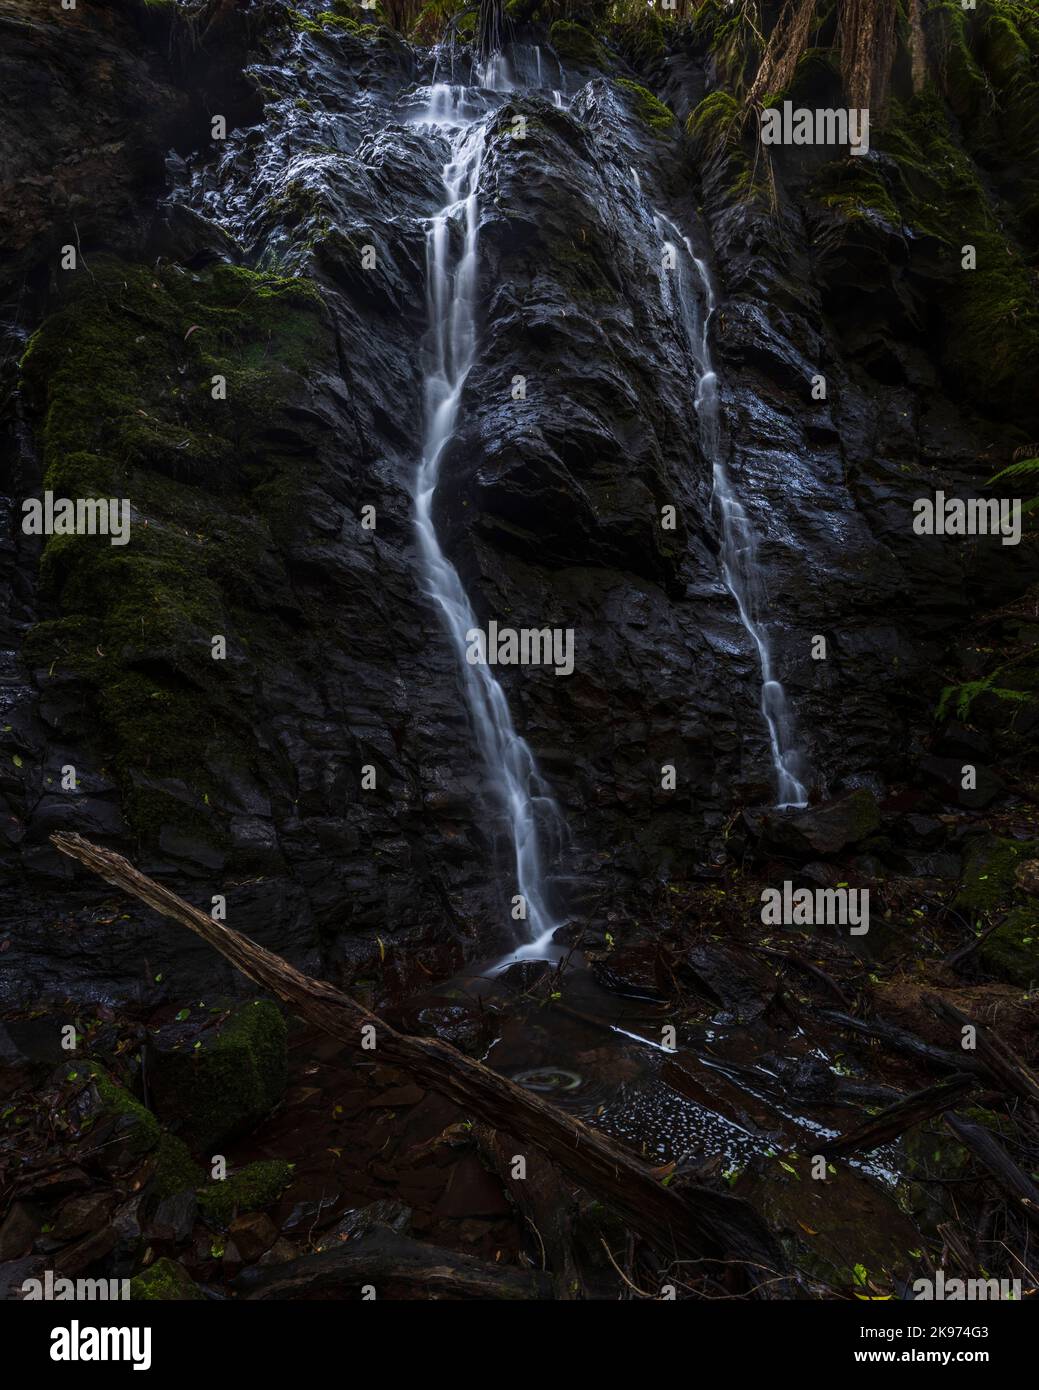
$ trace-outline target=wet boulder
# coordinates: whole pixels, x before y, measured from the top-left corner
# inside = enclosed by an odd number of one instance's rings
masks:
[[[716,1001],[739,1022],[750,1022],[762,1015],[774,998],[777,990],[777,981],[773,972],[747,953],[712,942],[703,942],[689,949],[684,955],[680,969],[684,976],[691,979],[697,989]]]
[[[835,854],[870,837],[880,827],[880,812],[874,795],[867,788],[858,788],[838,798],[820,805],[793,812],[775,812],[762,816],[756,824],[763,848],[770,851],[790,853],[802,857]]]

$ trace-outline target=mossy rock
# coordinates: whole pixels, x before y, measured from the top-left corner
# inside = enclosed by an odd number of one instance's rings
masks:
[[[978,951],[984,968],[999,978],[1024,988],[1030,988],[1039,983],[1039,901],[1033,898],[1026,905],[1014,908],[1003,922],[986,939]]]
[[[827,164],[818,174],[812,184],[811,194],[826,208],[839,214],[848,221],[872,221],[878,218],[896,231],[902,228],[902,216],[884,176],[882,166],[861,157],[849,157]]]
[[[617,79],[617,86],[623,89],[631,98],[636,116],[657,136],[663,137],[669,134],[676,125],[676,117],[669,107],[662,103],[645,87],[628,79]]]
[[[124,1087],[118,1084],[105,1069],[96,1064],[91,1064],[89,1075],[100,1102],[100,1117],[114,1118],[121,1122],[119,1129],[125,1135],[128,1151],[136,1157],[143,1157],[157,1148],[163,1136],[160,1125],[154,1114],[139,1101]]]
[[[257,1125],[281,1099],[285,1089],[287,1066],[286,1027],[278,1008],[270,1001],[260,999],[236,1007],[221,1023],[200,1034],[189,1024],[185,1031],[165,1030],[150,1050],[150,1076],[156,1109],[168,1122],[176,1120],[185,1139],[196,1151],[207,1155],[216,1145]]]
[[[706,95],[686,120],[685,133],[698,173],[706,161],[711,161],[732,193],[749,200],[765,191],[764,184],[756,180],[756,167],[748,153],[746,137],[748,114],[742,104],[727,91],[717,90]],[[761,160],[761,174],[764,175],[764,162]]]
[[[292,1180],[293,1164],[280,1160],[259,1160],[220,1181],[212,1181],[198,1191],[199,1210],[209,1224],[224,1227],[230,1224],[236,1214],[266,1208],[274,1203]]]
[[[611,64],[605,49],[593,33],[580,24],[565,20],[558,20],[551,25],[549,33],[550,42],[562,62],[582,66],[605,69]]]
[[[962,912],[973,913],[992,912],[1009,906],[1016,894],[1015,872],[1019,864],[1036,857],[1039,846],[1038,842],[1010,840],[988,835],[971,842],[967,852],[959,890],[952,905]]]
[[[717,90],[704,97],[687,119],[686,134],[695,141],[701,141],[712,149],[727,143],[738,136],[743,114],[743,106],[727,91]]]
[[[163,1133],[158,1144],[156,1166],[153,1179],[155,1193],[160,1199],[195,1189],[207,1179],[205,1173],[192,1157],[184,1141],[174,1135]]]
[[[274,527],[304,484],[307,466],[299,457],[309,438],[287,444],[288,405],[309,398],[308,375],[335,348],[321,301],[309,282],[216,264],[194,274],[178,266],[142,267],[98,255],[74,281],[59,307],[33,336],[21,364],[26,401],[37,417],[45,486],[59,496],[128,498],[132,516],[129,544],[114,547],[105,536],[53,535],[45,541],[39,585],[48,616],[26,635],[25,660],[36,669],[75,679],[82,691],[80,726],[67,731],[98,744],[97,757],[117,774],[130,826],[148,843],[172,813],[175,827],[219,846],[221,832],[205,809],[212,749],[247,768],[255,758],[255,733],[212,653],[212,634],[224,634],[231,650],[273,641],[269,592],[279,589]],[[184,781],[197,792],[197,807],[149,806],[137,773]]]
[[[203,1299],[204,1295],[184,1268],[174,1260],[163,1256],[130,1280],[130,1300],[135,1301],[182,1301]]]

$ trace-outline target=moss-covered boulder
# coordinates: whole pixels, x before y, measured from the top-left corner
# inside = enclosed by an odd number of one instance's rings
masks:
[[[193,1190],[205,1181],[205,1173],[192,1157],[184,1141],[180,1137],[163,1132],[156,1151],[156,1163],[153,1176],[154,1191],[159,1198],[170,1197],[183,1192]]]
[[[616,84],[625,92],[631,101],[636,115],[655,135],[664,136],[670,133],[676,125],[676,118],[670,108],[660,101],[644,86],[628,79],[620,78]]]
[[[1020,896],[1015,873],[1019,866],[1035,858],[1038,849],[1036,842],[1011,840],[992,835],[985,835],[971,842],[966,855],[960,886],[953,904],[960,911],[973,914],[995,911],[1012,905],[1016,895]]]
[[[980,948],[979,954],[983,967],[996,976],[1013,984],[1029,989],[1039,983],[1039,900],[1031,899],[1028,904],[1013,909],[1006,918],[986,939]]]
[[[87,1079],[96,1094],[97,1102],[91,1115],[92,1128],[109,1121],[122,1136],[125,1149],[131,1157],[140,1158],[156,1150],[162,1137],[162,1130],[154,1114],[132,1095],[128,1089],[121,1085],[99,1064],[90,1064]]]
[[[163,1256],[130,1280],[130,1297],[132,1301],[174,1301],[197,1300],[205,1298],[201,1291],[184,1268],[175,1261]]]
[[[286,1081],[286,1029],[281,1014],[271,1001],[257,1000],[236,1007],[215,1024],[201,1032],[190,1017],[162,1031],[152,1040],[150,1074],[156,1111],[168,1122],[177,1122],[186,1141],[201,1153],[211,1152],[214,1145],[252,1128],[282,1099]]]
[[[154,1114],[98,1064],[91,1064],[88,1080],[97,1095],[98,1105],[92,1128],[109,1123],[122,1142],[122,1153],[128,1161],[148,1158],[151,1163],[152,1188],[157,1196],[163,1197],[194,1188],[205,1179],[205,1174],[192,1158],[183,1140],[165,1131]]]
[[[563,63],[602,69],[609,67],[609,58],[605,49],[592,32],[580,24],[565,20],[557,20],[550,28],[550,42]]]
[[[259,1160],[219,1181],[212,1181],[198,1191],[199,1210],[210,1225],[227,1226],[238,1213],[260,1210],[274,1203],[291,1181],[293,1164],[280,1160]]]

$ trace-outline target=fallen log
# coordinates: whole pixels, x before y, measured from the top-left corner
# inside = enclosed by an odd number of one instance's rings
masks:
[[[577,1208],[576,1193],[562,1179],[558,1169],[539,1154],[531,1155],[522,1180],[513,1176],[512,1159],[520,1147],[515,1140],[483,1125],[477,1125],[473,1130],[479,1155],[486,1166],[497,1176],[531,1232],[540,1267],[551,1280],[556,1300],[567,1301],[589,1296],[585,1278],[580,1268],[574,1246],[572,1227]]]
[[[975,1032],[975,1049],[979,1058],[993,1078],[1002,1086],[1033,1105],[1039,1105],[1039,1080],[994,1029],[987,1025],[969,1018],[948,1001],[934,994],[925,994],[921,1000],[928,1008],[960,1029],[970,1026]]]
[[[848,1154],[868,1152],[897,1138],[912,1126],[948,1109],[978,1085],[978,1078],[968,1074],[957,1074],[929,1087],[906,1096],[835,1139],[819,1146],[820,1152],[830,1157],[840,1157]]]
[[[270,1266],[255,1265],[246,1270],[235,1280],[235,1289],[247,1300],[288,1299],[334,1293],[340,1298],[355,1292],[358,1298],[366,1285],[374,1289],[376,1298],[410,1293],[422,1299],[483,1300],[547,1300],[553,1297],[552,1279],[540,1271],[499,1265],[411,1239],[381,1225],[360,1236],[328,1249]]]
[[[776,959],[797,969],[820,983],[828,990],[839,998],[846,1008],[852,1007],[852,1001],[837,981],[815,964],[793,951],[784,951],[759,945],[750,947],[753,952]]]
[[[297,1014],[369,1059],[400,1068],[498,1131],[522,1134],[523,1142],[545,1154],[567,1176],[612,1209],[630,1230],[641,1235],[665,1258],[669,1254],[737,1263],[752,1285],[785,1272],[789,1266],[777,1243],[750,1204],[729,1194],[696,1189],[680,1194],[662,1184],[647,1165],[603,1134],[438,1039],[402,1034],[332,985],[302,974],[287,962],[188,903],[167,888],[137,871],[123,856],[96,846],[77,834],[62,832],[50,837],[57,848],[108,882],[197,934],[249,978],[275,995]]]
[[[959,1141],[968,1148],[987,1170],[1010,1201],[1013,1208],[1018,1211],[1032,1224],[1039,1227],[1039,1189],[1013,1161],[998,1142],[987,1130],[954,1114],[947,1114],[944,1123]]]
[[[978,1059],[935,1046],[904,1029],[880,1018],[866,1020],[836,1010],[816,1009],[814,1015],[846,1029],[877,1038],[888,1043],[905,1054],[938,1067],[958,1072],[967,1072],[988,1078],[988,1068]]]

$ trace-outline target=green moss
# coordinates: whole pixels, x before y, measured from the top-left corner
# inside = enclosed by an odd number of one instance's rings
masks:
[[[262,1160],[250,1164],[240,1172],[229,1176],[222,1181],[210,1183],[198,1193],[199,1208],[206,1220],[213,1225],[227,1226],[237,1213],[262,1209],[274,1203],[291,1180],[294,1165],[280,1160]]]
[[[143,1156],[156,1148],[162,1136],[159,1124],[155,1116],[123,1087],[116,1083],[104,1069],[96,1065],[91,1065],[90,1075],[101,1102],[102,1114],[125,1120],[124,1130],[130,1150],[134,1155]]]
[[[298,471],[299,461],[269,442],[284,405],[301,392],[301,378],[330,342],[319,299],[309,283],[221,264],[194,275],[175,266],[141,267],[99,257],[77,278],[66,302],[33,337],[21,364],[26,397],[39,418],[45,488],[62,497],[127,497],[134,513],[129,544],[113,547],[106,536],[51,536],[41,560],[41,593],[57,613],[28,634],[25,657],[37,667],[74,674],[84,685],[83,731],[99,739],[129,797],[135,768],[198,782],[204,791],[211,741],[247,761],[254,741],[210,651],[214,633],[234,641],[238,600],[250,594],[258,553],[270,538],[260,534],[255,507],[244,500],[286,470]],[[214,377],[226,382],[226,399],[213,399],[214,384]]]
[[[686,135],[706,152],[712,153],[723,151],[735,152],[741,148],[741,133],[743,126],[744,110],[740,103],[728,92],[718,90],[707,95],[688,117],[686,124]]]
[[[889,1288],[908,1274],[911,1260],[908,1252],[919,1244],[917,1230],[897,1207],[876,1185],[842,1162],[828,1165],[826,1179],[813,1178],[811,1157],[786,1153],[759,1157],[735,1179],[733,1194],[746,1199],[757,1209],[796,1267],[829,1285],[851,1289],[857,1284],[856,1267],[865,1268],[878,1286]]]
[[[322,26],[297,9],[289,7],[287,14],[292,27],[298,31],[319,34],[323,33]]]
[[[210,1151],[212,1146],[257,1124],[280,1101],[286,1082],[286,1028],[278,1008],[269,1000],[258,1000],[238,1007],[224,1023],[215,1039],[200,1046],[158,1051],[152,1061],[152,1079],[156,1108],[165,1117],[181,1121],[186,1139],[201,1151]]]
[[[993,836],[984,836],[973,842],[968,850],[959,889],[953,904],[959,910],[973,913],[990,912],[1008,906],[1015,894],[1015,870],[1021,862],[1039,856],[1039,843],[1009,840]]]
[[[130,1282],[130,1298],[134,1301],[179,1301],[204,1299],[204,1295],[181,1264],[163,1256],[137,1275]]]
[[[1026,905],[1014,908],[978,950],[983,966],[994,975],[1011,983],[1028,989],[1039,983],[1039,904],[1032,898]]]
[[[944,269],[947,290],[936,303],[942,329],[935,336],[946,373],[967,396],[988,412],[1022,413],[1032,409],[1039,384],[1039,300],[1033,274],[997,216],[977,169],[953,136],[948,117],[936,93],[930,89],[907,105],[892,100],[887,126],[874,137],[878,147],[898,161],[890,178],[864,168],[850,169],[838,177],[831,169],[820,184],[825,204],[853,219],[878,213],[888,221],[914,229],[914,247],[926,238],[931,245],[924,255],[937,256]],[[977,269],[962,269],[963,247],[975,247]],[[866,165],[862,159],[846,163]]]
[[[206,1180],[204,1171],[192,1158],[187,1147],[179,1137],[163,1132],[158,1145],[157,1164],[153,1177],[155,1194],[162,1198],[195,1189]]]
[[[663,136],[669,133],[675,124],[676,118],[670,108],[656,98],[647,88],[630,80],[621,78],[617,80],[617,85],[627,91],[633,99],[635,113],[657,136]]]
[[[373,26],[363,25],[350,18],[332,11],[322,11],[317,15],[318,22],[325,28],[331,28],[361,38],[365,38],[365,31],[371,29]]]
[[[901,214],[878,165],[865,162],[861,157],[849,157],[824,166],[812,185],[812,193],[823,206],[839,213],[848,220],[880,218],[897,229],[903,224]]]
[[[609,66],[609,59],[605,49],[596,37],[582,25],[566,20],[558,20],[551,25],[549,33],[550,42],[561,60],[565,63],[605,69]]]

